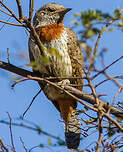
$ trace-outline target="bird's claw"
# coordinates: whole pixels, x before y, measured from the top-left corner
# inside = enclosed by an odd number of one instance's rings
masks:
[[[58,81],[58,85],[60,85],[63,89],[65,85],[70,84],[70,81],[67,79],[65,79],[63,80],[59,82]]]

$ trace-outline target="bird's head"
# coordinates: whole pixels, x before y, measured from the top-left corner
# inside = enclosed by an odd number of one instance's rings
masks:
[[[71,10],[71,8],[64,8],[62,5],[54,3],[49,3],[45,5],[38,10],[35,15],[33,20],[33,24],[36,29],[39,26],[44,26],[48,24],[52,24],[56,23],[57,24],[62,23],[64,18],[65,14]]]

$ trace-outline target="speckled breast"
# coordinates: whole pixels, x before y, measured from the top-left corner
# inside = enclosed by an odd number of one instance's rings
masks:
[[[51,76],[60,77],[71,77],[72,75],[72,66],[70,58],[68,51],[68,45],[67,47],[68,42],[68,38],[67,31],[65,30],[63,30],[60,36],[56,38],[49,41],[42,41],[44,45],[47,49],[47,57],[46,57],[48,60],[46,62],[42,60],[42,57],[41,52],[37,45],[36,45],[34,40],[32,39],[30,39],[31,43],[29,41],[29,44],[30,50],[33,55],[34,59],[38,64],[38,70],[42,75],[46,75],[45,74],[49,77]],[[62,97],[62,98],[66,96],[65,95],[59,91],[60,90],[56,88],[51,85],[47,84],[46,84],[43,90],[45,95],[46,95],[48,99],[52,100],[52,101]],[[40,32],[39,35],[40,37]]]
[[[52,67],[52,71],[55,76],[67,77],[72,76],[72,67],[70,58],[68,53],[67,40],[68,42],[67,33],[68,32],[64,31],[63,32],[60,37],[60,38],[52,40],[52,41],[48,43],[44,43],[45,47],[46,46],[48,50],[48,57],[51,64],[50,66]]]
[[[38,64],[39,71],[43,74],[44,73],[48,74],[50,76],[63,77],[67,77],[72,76],[72,67],[70,57],[69,57],[67,44],[68,38],[67,33],[64,29],[63,31],[59,38],[54,39],[49,42],[43,42],[44,45],[47,49],[47,58],[46,62],[43,60],[42,59],[41,52],[36,44],[32,41],[31,48],[31,50],[35,60]]]

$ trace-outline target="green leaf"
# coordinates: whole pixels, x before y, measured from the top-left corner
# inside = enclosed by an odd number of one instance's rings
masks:
[[[84,35],[85,38],[91,38],[95,35],[100,33],[100,30],[97,28],[93,28],[91,29],[90,29],[87,31],[86,32]]]
[[[41,61],[44,63],[49,63],[49,59],[47,57],[43,56],[41,56]]]
[[[114,9],[114,14],[116,18],[120,18],[122,16],[122,12],[121,14],[120,10],[116,9],[115,11]]]
[[[77,17],[81,15],[78,13],[74,13],[74,17]]]
[[[58,145],[61,146],[65,146],[66,145],[64,141],[57,141]]]
[[[42,144],[38,145],[42,148],[45,146]]]
[[[38,126],[37,125],[37,130],[38,134],[41,134],[41,128]]]
[[[123,121],[123,118],[121,117],[117,117],[117,120],[118,122]]]
[[[50,138],[48,138],[48,145],[51,146],[52,146],[52,143]]]
[[[57,50],[53,48],[49,49],[47,49],[47,51],[51,56],[55,56],[60,59],[62,58],[62,57],[58,50]]]
[[[31,61],[30,66],[31,64],[31,66],[34,70],[38,70],[38,62],[34,61]]]

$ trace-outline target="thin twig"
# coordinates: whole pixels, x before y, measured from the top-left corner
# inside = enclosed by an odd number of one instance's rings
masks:
[[[0,1],[0,4],[11,13],[9,14],[12,14],[12,18],[13,16],[16,20],[17,21],[20,23],[21,23],[21,26],[28,28],[31,32],[31,34],[39,48],[44,55],[47,56],[47,49],[42,43],[39,38],[39,37],[36,32],[34,27],[32,25],[30,21],[25,17],[23,17],[23,20],[19,19],[5,4],[4,3]],[[34,4],[34,0],[32,0],[32,6],[31,4],[32,9],[31,14],[32,15]],[[1,22],[12,25],[16,25],[17,24],[10,23],[4,22],[6,21],[1,21]],[[24,22],[26,25],[23,24]]]
[[[1,20],[0,21],[2,23],[4,23],[9,25],[21,27],[25,27],[25,25],[21,24],[17,24],[8,22]]]
[[[1,9],[0,10],[0,11],[7,15],[10,15],[8,16],[12,17],[12,15],[5,11]]]
[[[11,85],[12,89],[16,86],[15,85],[19,83],[30,79],[26,78],[23,78],[21,79],[20,79],[16,81]]]
[[[38,92],[33,98],[31,102],[25,111],[22,116],[22,120],[23,119],[25,115],[30,108],[36,97],[41,93],[41,88]]]
[[[17,5],[18,7],[19,19],[22,20],[23,19],[23,15],[22,8],[20,0],[16,0]]]
[[[88,72],[86,77],[87,77],[88,84],[91,90],[96,102],[97,106],[99,106],[99,102],[98,97],[96,94],[96,91],[93,85],[91,80],[88,76]]]
[[[115,96],[114,97],[112,104],[112,106],[113,106],[116,99],[119,94],[120,92],[121,94],[122,88],[119,88]]]
[[[100,152],[101,150],[101,145],[103,137],[103,118],[101,113],[99,112],[98,116],[99,118],[99,136],[97,144],[96,152]]]
[[[29,21],[31,21],[31,13],[32,9],[31,11],[32,5],[32,0],[29,0]]]
[[[114,64],[120,60],[123,59],[123,56],[121,56],[121,57],[117,59],[107,66],[102,70],[92,77],[91,80],[95,79],[96,77],[102,73],[104,73],[104,71],[105,71]]]
[[[39,37],[35,30],[35,29],[27,18],[24,18],[24,22],[30,30],[32,32],[30,32],[33,39],[38,46],[41,51],[42,54],[47,57],[47,48],[44,46]]]
[[[97,50],[99,43],[99,42],[101,38],[102,32],[103,34],[103,28],[102,31],[99,33],[95,46],[92,58],[91,57],[91,61],[88,72],[88,75],[91,73],[94,63],[96,55]]]
[[[22,144],[25,151],[25,152],[29,152],[28,151],[21,137],[20,136],[20,140]]]
[[[123,85],[122,85],[112,77],[107,74],[105,70],[104,75],[114,83],[116,84],[116,86],[123,89]]]
[[[0,27],[0,31],[3,29],[6,24],[7,23],[3,24],[1,28]],[[8,22],[9,21],[11,17],[9,17],[6,22]]]
[[[113,101],[109,108],[107,113],[110,114],[111,108],[111,106],[112,108],[114,104],[117,97],[122,90],[122,88],[119,88],[117,92],[114,97]]]
[[[12,130],[12,120],[9,113],[7,112],[10,122],[9,121],[10,134],[11,138],[12,150],[14,152],[16,152],[14,145],[13,137]]]
[[[11,123],[11,125],[12,125],[24,128],[29,129],[33,131],[35,131],[39,134],[45,135],[57,140],[64,143],[64,140],[63,140],[59,137],[53,135],[47,132],[42,130],[38,125],[34,125],[36,126],[34,127],[21,123]],[[0,123],[8,125],[10,125],[10,122],[4,121],[5,120],[0,120]]]
[[[1,138],[0,141],[0,146],[2,150],[2,152],[9,152],[5,145],[4,144]]]
[[[31,23],[33,14],[34,6],[34,0],[30,0],[29,3],[29,20]]]
[[[108,22],[105,26],[102,27],[102,29],[99,34],[94,48],[93,55],[91,59],[91,61],[88,72],[88,74],[89,76],[93,68],[96,55],[97,49],[99,44],[100,38],[101,40],[101,35],[104,33],[105,29],[106,28],[113,23],[116,19],[112,19],[112,20]]]
[[[19,19],[7,6],[1,1],[0,2],[0,3],[4,8],[8,10],[13,17],[20,23],[22,23]]]
[[[117,87],[122,88],[123,88],[123,85],[122,85],[112,77],[107,74],[105,70],[104,72],[103,72],[106,77],[115,83]],[[102,55],[102,65],[105,69],[104,59]],[[123,56],[120,57],[120,58],[115,61],[120,61],[118,60],[123,59]],[[114,60],[113,64],[115,62]]]
[[[107,78],[107,79],[104,80],[100,82],[94,86],[95,88],[99,86],[105,82],[108,81],[109,81],[111,80]],[[112,78],[116,79],[123,79],[123,78],[122,74],[121,76],[116,76]]]
[[[123,132],[123,127],[118,123],[119,122],[115,120],[110,116],[108,115],[110,114],[104,113],[103,112],[103,116],[104,116],[109,120],[113,122],[120,130],[121,131]]]
[[[81,99],[89,103],[90,104],[95,105],[96,104],[95,99],[91,94],[83,92],[73,87],[68,86],[64,86],[64,89],[70,92],[74,95],[80,99]],[[120,109],[113,107],[111,109],[111,114],[115,115],[117,117],[123,117],[123,112],[121,111],[118,110]],[[107,111],[110,105],[109,103],[99,99],[99,102],[104,106],[102,107],[106,110],[104,111]]]
[[[9,48],[7,48],[7,58],[9,64],[10,62],[10,57],[9,52]]]

